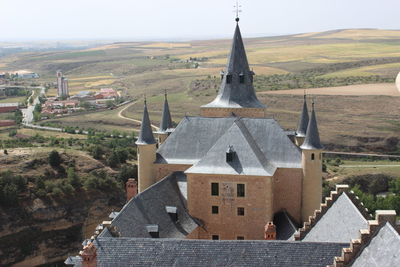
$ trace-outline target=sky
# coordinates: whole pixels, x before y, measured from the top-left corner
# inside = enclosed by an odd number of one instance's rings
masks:
[[[231,0],[69,0],[64,1],[54,0],[0,0],[0,41],[35,40],[171,40],[226,38],[231,36],[234,28],[234,6],[237,1]],[[363,28],[400,29],[399,13],[400,9],[400,0],[243,0],[239,1],[243,11],[240,15],[240,24],[244,37],[266,36],[331,30],[349,28]]]

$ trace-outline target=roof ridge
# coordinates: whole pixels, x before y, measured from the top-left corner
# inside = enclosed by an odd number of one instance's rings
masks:
[[[309,220],[304,222],[303,227],[299,229],[298,233],[295,234],[295,241],[301,241],[327,212],[332,206],[339,198],[343,194],[345,194],[360,213],[366,221],[372,218],[368,211],[364,206],[357,196],[355,196],[354,192],[349,190],[349,185],[343,185],[338,184],[335,191],[331,191],[329,197],[325,197],[325,202],[320,204],[320,210],[315,210],[313,215],[309,216]]]
[[[257,144],[253,137],[249,131],[244,123],[239,119],[234,122],[234,124],[236,124],[246,140],[250,146],[252,150],[263,167],[266,171],[271,171],[267,169],[269,168],[267,167],[272,166],[274,170],[273,173],[276,169],[275,164],[274,164],[265,157],[265,155]]]

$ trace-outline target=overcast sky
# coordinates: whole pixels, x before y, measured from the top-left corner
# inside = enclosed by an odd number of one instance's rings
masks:
[[[77,39],[147,40],[162,39],[196,39],[228,37],[232,35],[234,24],[234,0],[76,0],[0,0],[0,40],[34,40],[49,39],[54,40]],[[365,28],[400,29],[399,13],[400,9],[400,0],[242,0],[241,26],[244,37],[320,31],[345,28]]]

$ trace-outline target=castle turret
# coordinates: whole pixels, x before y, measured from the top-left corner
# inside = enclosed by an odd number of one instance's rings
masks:
[[[155,183],[155,180],[153,168],[154,162],[156,158],[156,146],[157,144],[154,138],[149,117],[146,100],[145,99],[144,105],[144,109],[142,122],[140,131],[138,139],[136,142],[137,148],[138,172],[138,191],[139,193],[143,191],[150,186]]]
[[[320,207],[322,196],[322,147],[320,140],[314,106],[313,102],[312,107],[311,117],[308,124],[305,140],[301,146],[302,152],[303,183],[302,198],[302,220],[304,221],[308,220],[309,216],[313,215],[314,211]]]
[[[158,137],[159,144],[162,144],[171,132],[173,128],[173,126],[167,98],[167,93],[165,93],[165,97],[161,120],[159,130],[155,133],[157,133]]]
[[[308,124],[309,122],[309,117],[306,99],[306,94],[304,94],[304,98],[303,107],[299,122],[298,127],[296,131],[295,140],[296,145],[300,147],[303,143],[306,136]]]
[[[201,107],[201,116],[208,117],[229,117],[233,114],[243,117],[265,117],[265,110],[266,106],[257,99],[253,84],[254,71],[250,70],[240,30],[238,23],[237,23],[233,39],[231,52],[229,56],[227,66],[225,71],[220,73],[222,80],[218,95],[212,102]],[[237,17],[236,22],[240,21]]]

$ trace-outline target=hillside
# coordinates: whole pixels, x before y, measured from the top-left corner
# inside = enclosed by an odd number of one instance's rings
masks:
[[[152,121],[157,125],[161,113],[164,89],[168,91],[172,114],[175,122],[179,122],[184,115],[197,115],[201,104],[209,102],[216,94],[219,84],[219,71],[224,68],[232,40],[212,40],[162,43],[142,42],[125,42],[109,44],[85,50],[22,53],[0,58],[0,70],[30,69],[41,74],[40,82],[54,82],[55,71],[60,68],[69,79],[71,89],[73,93],[83,90],[92,90],[103,87],[112,87],[120,89],[128,96],[139,99],[147,95]],[[301,97],[273,96],[262,93],[280,90],[302,88],[319,88],[366,84],[392,83],[400,68],[400,31],[369,29],[346,29],[324,32],[299,34],[295,35],[244,39],[250,64],[256,73],[255,86],[263,102],[269,106],[269,115],[275,117],[286,128],[295,129],[301,105]],[[322,139],[325,144],[337,144],[333,149],[348,150],[358,146],[359,140],[379,138],[399,137],[396,119],[399,114],[396,98],[364,96],[362,87],[355,96],[349,97],[337,92],[340,96],[331,97],[317,96],[317,103]],[[118,116],[120,109],[96,114],[52,120],[47,122],[54,125],[87,127],[109,131],[113,129],[128,133],[139,125]],[[140,119],[143,105],[139,100],[121,113],[126,117]],[[337,108],[354,101],[361,104],[356,109],[364,114],[361,125],[358,118],[350,108],[341,108],[339,113]],[[362,141],[360,145],[370,151],[369,145]],[[55,89],[50,89],[47,94],[55,96]],[[380,95],[378,85],[375,90],[375,95]]]

